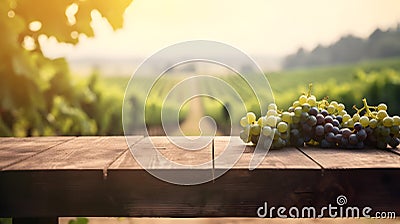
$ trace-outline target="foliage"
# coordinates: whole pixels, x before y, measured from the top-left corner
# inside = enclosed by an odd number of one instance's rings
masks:
[[[280,108],[288,108],[291,104],[292,99],[296,98],[299,93],[306,91],[305,87],[310,83],[314,84],[314,90],[316,95],[323,96],[328,96],[330,99],[344,102],[350,113],[352,105],[361,103],[360,99],[366,96],[371,104],[377,104],[384,101],[390,108],[389,113],[396,114],[400,114],[400,108],[395,94],[400,88],[397,84],[397,79],[400,78],[400,58],[390,59],[371,61],[367,61],[349,65],[333,66],[285,71],[277,73],[266,74],[274,93],[276,102]]]
[[[284,71],[266,74],[275,97],[275,101],[279,108],[287,109],[292,103],[293,99],[296,99],[300,93],[308,91],[305,87],[307,87],[309,83],[313,83],[315,95],[329,97],[329,99],[343,102],[349,112],[353,113],[352,105],[361,106],[361,99],[365,97],[369,100],[370,104],[377,105],[383,101],[389,106],[388,113],[392,115],[396,114],[400,114],[400,105],[397,98],[400,94],[400,58],[372,61],[367,61],[349,65],[332,66]],[[209,100],[205,100],[205,113],[215,118],[218,124],[223,124],[223,116],[219,106]],[[245,89],[236,88],[241,91],[240,95],[244,96],[244,101],[247,105],[248,111],[254,110],[258,117],[260,112],[250,106],[258,104],[252,95]],[[237,108],[240,106],[239,101],[234,101],[227,96],[223,99],[231,104],[232,108]],[[229,83],[241,85],[241,80],[233,76],[225,78]],[[210,90],[214,89],[211,82],[206,85]],[[236,114],[233,114],[232,121],[239,120]],[[237,126],[237,123],[232,124]]]
[[[320,45],[315,48],[310,53],[301,48],[294,54],[290,55],[285,58],[284,65],[285,68],[305,67],[326,65],[354,63],[362,60],[384,58],[400,56],[400,23],[396,29],[384,31],[377,29],[366,39],[362,39],[351,35],[343,37],[334,44],[325,47]]]
[[[2,32],[2,38],[0,38],[0,58],[2,62],[0,69],[0,136],[22,136],[68,134],[76,135],[105,133],[112,128],[109,124],[119,118],[109,118],[113,121],[103,121],[109,112],[103,115],[93,112],[93,108],[105,107],[111,101],[113,101],[119,97],[109,96],[96,88],[95,81],[91,81],[91,86],[79,85],[73,81],[69,73],[67,62],[62,58],[54,59],[45,58],[41,50],[39,38],[54,36],[58,41],[74,44],[78,42],[79,35],[94,36],[90,23],[93,10],[100,12],[110,23],[115,30],[123,26],[123,12],[132,0],[118,0],[111,2],[104,0],[89,0],[85,1],[73,0],[59,0],[55,1],[43,0],[32,1],[26,0],[2,0],[0,4],[0,28]],[[77,9],[75,14],[66,16],[66,9]],[[99,100],[105,101],[99,104]]]
[[[359,106],[363,97],[366,97],[371,104],[376,105],[384,101],[389,107],[388,113],[392,115],[395,114],[400,114],[400,107],[397,97],[400,93],[400,58],[382,60],[366,61],[350,65],[330,66],[314,68],[275,72],[266,74],[275,97],[275,101],[279,108],[287,109],[292,103],[293,99],[297,98],[300,93],[308,91],[305,87],[307,87],[309,83],[313,83],[315,95],[322,96],[327,96],[332,100],[336,100],[342,102],[346,105],[348,112],[353,112],[351,108],[355,104]],[[206,97],[202,99],[203,106],[205,115],[213,117],[219,126],[220,132],[225,133],[224,130],[228,130],[230,124],[224,120],[226,120],[222,103],[231,107],[233,113],[231,117],[234,125],[238,125],[234,122],[239,120],[242,115],[238,109],[242,103],[234,97],[224,93],[222,88],[217,88],[215,82],[204,81],[199,85],[204,91],[216,96],[220,96],[221,102]],[[239,77],[231,76],[223,77],[223,79],[238,90],[244,101],[248,111],[255,111],[258,117],[261,113],[257,107],[254,94],[250,91]],[[101,77],[102,82],[113,83],[122,90],[129,77]],[[149,118],[157,117],[161,106],[161,101],[162,97],[150,97],[154,107],[159,108],[150,113]],[[162,82],[162,85],[169,86],[176,82],[172,78],[168,78]],[[133,96],[140,96],[141,90],[137,90],[129,95]],[[160,122],[155,122],[150,123],[154,126],[160,125]],[[164,90],[169,88],[163,87],[156,91]],[[143,77],[143,82],[151,79]],[[157,96],[161,93],[154,94]],[[182,119],[187,116],[182,116]]]
[[[179,109],[178,119],[181,123],[187,115],[189,107],[185,106],[181,107],[180,99],[172,98],[165,100],[170,92],[183,78],[178,76],[167,76],[162,77],[153,84],[153,78],[145,77],[137,77],[137,83],[146,83],[146,85],[137,86],[134,88],[128,88],[126,94],[125,103],[129,104],[124,106],[129,108],[127,114],[129,114],[127,121],[131,127],[135,127],[135,124],[142,124],[144,120],[147,127],[153,132],[161,127],[163,121],[164,125],[168,125],[176,121],[176,110]],[[121,78],[104,78],[108,82],[118,84],[120,87],[120,91],[124,89],[127,82],[126,78]],[[183,96],[187,89],[178,88],[178,95]],[[140,87],[148,86],[149,85],[153,86],[150,91]],[[156,131],[155,133],[159,135],[165,134],[163,132]],[[161,120],[161,110],[165,116]]]

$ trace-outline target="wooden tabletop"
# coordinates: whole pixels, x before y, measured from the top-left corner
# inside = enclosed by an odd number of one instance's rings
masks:
[[[248,147],[233,168],[220,177],[207,183],[191,186],[176,185],[162,181],[151,175],[136,162],[131,153],[124,137],[44,137],[22,138],[0,138],[0,217],[106,216],[197,217],[256,217],[256,210],[266,202],[272,206],[310,206],[321,207],[336,203],[337,196],[344,195],[348,198],[347,205],[372,207],[374,211],[394,211],[400,215],[400,151],[396,149],[379,150],[375,149],[352,150],[338,149],[302,148],[289,147],[279,150],[270,150],[262,163],[254,170],[247,169],[255,148]],[[195,165],[208,162],[212,157],[212,148],[210,144],[200,150],[193,151],[181,149],[173,144],[165,137],[153,137],[131,136],[130,141],[134,150],[147,150],[154,148],[164,156],[174,162],[186,165]],[[241,150],[243,144],[238,137],[215,137],[215,158],[225,150],[230,140],[229,150]],[[197,171],[192,169],[176,169],[164,164],[159,164],[154,160],[152,169],[161,169],[174,174]],[[212,172],[210,168],[198,170],[198,172]],[[214,169],[223,169],[223,166],[217,163]]]

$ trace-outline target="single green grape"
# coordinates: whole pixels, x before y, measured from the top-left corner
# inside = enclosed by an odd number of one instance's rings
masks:
[[[273,133],[272,128],[268,126],[264,126],[262,129],[262,133],[264,136],[271,137]]]
[[[366,116],[362,116],[359,120],[360,124],[364,127],[367,127],[368,126],[370,122],[368,117]]]
[[[343,116],[347,114],[347,111],[343,109],[344,110],[339,111],[339,113],[338,114],[343,117]]]
[[[278,131],[281,133],[283,133],[287,131],[288,127],[287,123],[283,122],[279,122],[277,126]]]
[[[376,128],[378,124],[378,121],[375,119],[371,119],[369,122],[369,126],[372,128]]]
[[[353,115],[353,120],[354,122],[358,122],[360,118],[360,115],[357,113]]]
[[[336,109],[338,105],[338,102],[336,101],[331,101],[330,104],[332,106]]]
[[[393,125],[393,118],[389,117],[385,117],[383,120],[383,125],[386,127],[392,127]]]
[[[259,135],[261,131],[261,129],[260,125],[256,124],[252,124],[250,129],[250,133],[253,135]]]
[[[306,103],[308,103],[312,108],[312,106],[316,106],[317,105],[316,98],[315,96],[311,95],[312,96],[308,97]]]
[[[248,112],[247,115],[246,114],[248,124],[251,124],[256,121],[256,115],[252,112]]]
[[[296,107],[294,111],[296,117],[300,117],[302,112],[303,112],[302,109],[302,107]]]
[[[266,117],[273,116],[277,116],[278,114],[276,110],[268,110],[266,115],[268,116]]]
[[[291,114],[288,112],[283,112],[281,116],[282,121],[287,122],[285,123],[291,124],[292,122]]]
[[[277,105],[274,103],[272,103],[268,105],[268,110],[275,110],[276,112],[277,108]]]
[[[353,128],[355,122],[354,121],[351,117],[345,124],[346,124],[346,127],[351,128]]]
[[[294,101],[292,106],[295,108],[299,106],[301,106],[301,105],[297,99],[296,101]]]
[[[302,94],[299,98],[299,102],[301,105],[307,102],[307,96],[303,95]]]
[[[335,110],[335,106],[333,106],[332,104],[330,105],[325,109],[327,110],[329,114],[334,114]]]
[[[387,109],[387,105],[383,103],[380,103],[377,107],[378,111],[381,110],[382,110],[386,111]]]
[[[400,117],[396,115],[394,116],[393,117],[393,125],[396,126],[400,126]]]
[[[263,127],[267,125],[266,123],[266,119],[267,120],[265,116],[263,116],[259,118],[257,124],[258,122],[258,126],[259,124],[262,128]]]
[[[336,106],[338,107],[336,108],[338,112],[340,112],[344,110],[345,108],[344,104],[340,103]]]
[[[379,120],[383,120],[384,118],[388,116],[387,112],[384,110],[379,110],[377,114],[377,116]]]
[[[305,102],[302,106],[302,111],[305,112],[309,112],[310,108],[311,108],[310,104],[306,103]]]
[[[342,116],[342,119],[343,123],[349,121],[347,120],[351,119],[351,116],[348,114],[346,114]]]
[[[274,116],[269,116],[271,117],[267,117],[266,120],[266,125],[270,126],[271,127],[276,127],[277,122],[277,118]]]

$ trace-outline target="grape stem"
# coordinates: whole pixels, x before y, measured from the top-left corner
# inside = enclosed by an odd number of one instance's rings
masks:
[[[364,107],[360,109],[357,108],[356,105],[352,105],[354,106],[352,107],[355,111],[356,109],[356,114],[360,114],[360,112],[364,110],[365,107]]]
[[[367,116],[373,118],[377,118],[371,111],[370,109],[372,109],[376,110],[376,107],[370,106],[368,106],[366,98],[363,98],[362,102],[363,102],[364,107],[362,108],[365,108]]]
[[[369,117],[370,118],[377,118],[376,115],[373,114],[370,109],[372,109],[376,110],[377,108],[378,107],[370,106],[368,105],[367,102],[366,98],[364,98],[362,99],[363,105],[363,107],[359,109],[354,105],[353,106],[353,110],[354,108],[357,112],[355,113],[360,114],[365,108],[365,115]]]
[[[312,88],[313,84],[311,83],[309,83],[309,87],[307,97],[310,97],[312,94]]]

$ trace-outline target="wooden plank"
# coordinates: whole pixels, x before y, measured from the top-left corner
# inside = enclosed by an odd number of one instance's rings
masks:
[[[347,203],[342,207],[349,206],[349,207],[356,206],[360,208],[368,207],[372,207],[372,215],[377,211],[400,213],[400,190],[399,192],[400,183],[399,179],[400,173],[400,168],[355,168],[353,169],[328,169],[324,170],[323,177],[316,187],[319,189],[319,193],[316,194],[335,204],[336,200],[339,195],[344,195],[347,199]]]
[[[196,165],[211,161],[212,157],[211,145],[209,145],[203,149],[194,151],[181,149],[173,144],[165,137],[148,137],[134,145],[134,150],[142,150],[146,152],[153,148],[158,150],[160,154],[172,161],[185,165]],[[263,169],[283,169],[288,168],[311,169],[320,169],[319,166],[295,148],[286,148],[279,150],[270,150],[264,160],[258,168]],[[215,138],[215,158],[218,158],[219,155],[226,150],[242,153],[244,144],[242,142],[238,137],[232,137],[229,148],[227,148],[230,141],[230,137],[224,137],[220,136]],[[127,151],[108,168],[111,169],[142,169],[132,156],[130,151]],[[254,147],[248,146],[244,149],[244,152],[233,168],[242,169],[248,169],[250,161],[253,155]],[[173,167],[167,164],[158,164],[154,161],[154,168],[164,169]],[[216,163],[216,168],[224,168],[229,166],[223,163]],[[152,155],[155,159],[153,160],[157,161],[157,155]]]
[[[34,170],[22,172],[18,171],[0,171],[0,216],[28,217],[65,216],[125,217],[129,216],[136,217],[256,217],[256,210],[267,201],[269,207],[276,206],[295,207],[314,206],[317,210],[330,204],[336,207],[336,199],[340,194],[347,197],[349,206],[370,207],[375,211],[393,211],[399,214],[400,210],[400,184],[398,180],[400,169],[368,169],[326,170],[323,176],[320,170],[278,169],[258,169],[251,171],[244,169],[233,169],[213,182],[191,186],[181,186],[164,182],[152,176],[143,170],[109,170],[108,178],[104,179],[99,171],[91,170],[46,170],[40,171]],[[179,175],[182,170],[168,170]]]
[[[265,158],[261,164],[256,168],[261,169],[321,169],[318,165],[303,154],[293,147],[286,147],[286,148],[275,150],[269,150]],[[239,161],[235,164],[234,168],[248,168],[255,149],[255,146],[247,146]],[[243,144],[242,140],[238,137],[232,138],[232,145],[229,150],[234,150],[241,151]],[[223,148],[227,145],[229,140],[223,137],[218,138],[215,144],[217,149],[219,148]]]
[[[139,150],[139,156],[151,158],[151,168],[157,168],[163,169],[172,168],[177,168],[172,165],[162,161],[162,156],[170,160],[170,161],[184,165],[197,165],[211,160],[211,146],[209,145],[199,150],[192,151],[183,149],[178,147],[174,144],[169,141],[167,137],[163,136],[164,137],[147,137],[143,139],[132,147],[133,150]],[[143,169],[138,163],[133,157],[131,151],[127,151],[117,160],[108,168],[113,169]],[[203,144],[206,145],[205,139],[199,139],[199,141],[203,141]],[[185,138],[182,137],[180,141]],[[159,151],[159,154],[155,153]],[[154,149],[155,151],[151,151]]]
[[[8,167],[0,172],[0,217],[37,217],[90,216],[178,217],[256,217],[256,210],[266,202],[271,206],[299,207],[314,206],[319,209],[330,204],[335,205],[337,196],[344,195],[348,198],[348,206],[370,206],[375,211],[394,211],[400,214],[400,169],[398,163],[399,157],[391,152],[375,150],[340,150],[332,151],[312,148],[302,149],[288,148],[281,150],[271,150],[259,168],[251,171],[247,168],[254,148],[248,147],[235,167],[214,181],[192,186],[184,186],[167,183],[156,178],[135,164],[123,137],[80,137],[29,157],[20,163]],[[138,137],[134,148],[148,152],[152,147],[156,147],[164,156],[169,157],[178,162],[197,163],[211,158],[210,145],[199,151],[185,151],[168,142],[165,137],[157,137],[154,146],[145,138]],[[239,139],[233,139],[233,143],[228,149],[224,148],[228,141],[224,136],[215,139],[215,151],[218,156],[224,150],[238,150],[243,146]],[[154,163],[152,168],[160,169],[167,175],[187,175],[193,170],[183,169],[169,169],[168,165]],[[196,173],[209,172],[209,169],[196,169]],[[108,168],[106,179],[103,175],[103,168]],[[225,164],[216,167],[218,173]],[[347,163],[340,160],[349,160],[354,162]],[[388,160],[386,166],[381,164]]]
[[[310,147],[306,147],[299,149],[319,164],[325,169],[361,169],[365,168],[369,169],[374,168],[400,168],[400,156],[390,152],[384,150],[374,149],[361,149],[357,150],[339,149],[325,149]]]
[[[141,169],[141,167],[134,158],[130,150],[128,149],[116,160],[108,167],[108,170],[113,169]]]
[[[34,170],[22,172],[18,171],[4,171],[0,173],[0,216],[27,217],[47,216],[56,215],[60,217],[71,216],[107,216],[162,217],[215,217],[234,216],[256,217],[256,209],[266,200],[274,204],[293,205],[305,205],[311,203],[309,188],[317,184],[319,173],[317,169],[310,172],[304,170],[268,170],[262,169],[254,171],[233,169],[215,181],[193,186],[184,186],[166,183],[152,176],[144,170],[109,170],[107,179],[102,178],[101,172],[93,170],[44,170],[40,171]],[[180,170],[168,170],[179,175]]]
[[[121,136],[117,137],[79,137],[60,145],[56,146],[49,150],[11,166],[6,168],[6,170],[35,170],[58,169],[98,169],[102,170],[121,153],[128,148],[125,138],[126,137]],[[135,138],[138,140],[143,137],[137,136]]]
[[[42,137],[20,138],[8,137],[6,138],[0,138],[0,170],[13,164],[15,164],[26,159],[51,148],[55,146],[67,142],[75,137]]]

